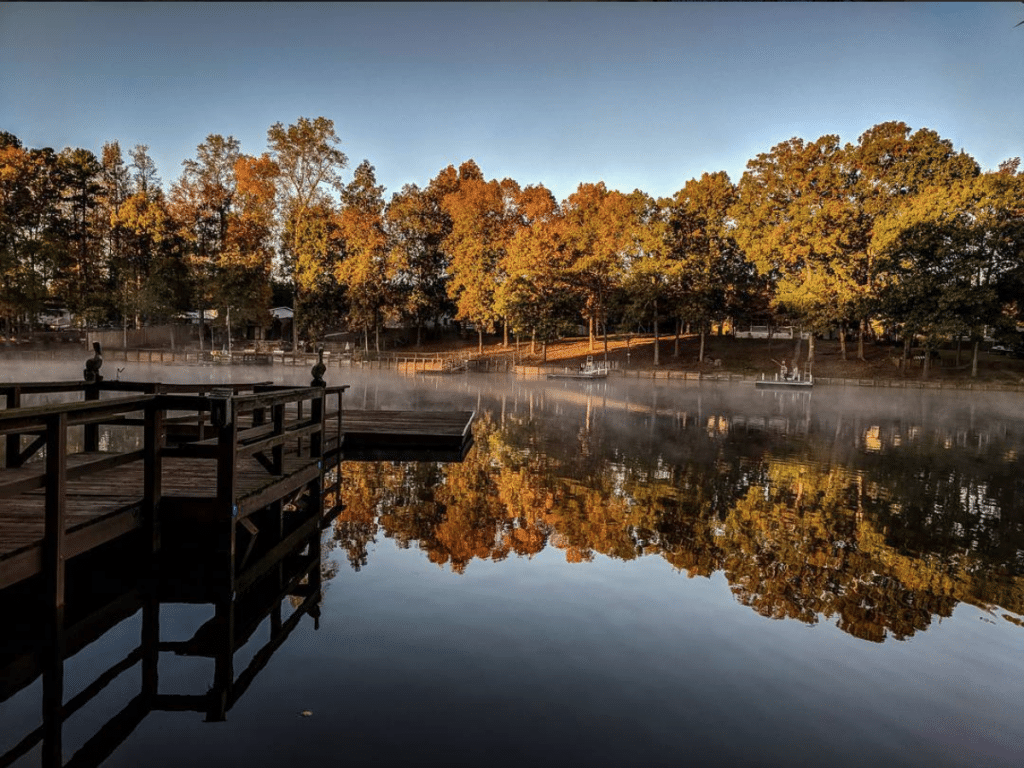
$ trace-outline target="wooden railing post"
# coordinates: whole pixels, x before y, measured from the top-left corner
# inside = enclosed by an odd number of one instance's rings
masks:
[[[272,406],[273,432],[274,436],[281,436],[284,432],[285,408],[285,403],[279,403]],[[283,474],[283,466],[284,444],[279,444],[272,447],[271,450],[273,473],[279,476]]]
[[[67,412],[60,412],[46,418],[46,464],[47,482],[45,494],[45,514],[43,552],[43,572],[46,583],[46,598],[55,611],[63,612],[65,597],[65,551],[67,474],[66,469],[67,447]]]
[[[323,388],[319,388],[319,393],[311,399],[311,419],[313,423],[319,424],[319,431],[313,433],[310,437],[310,458],[317,458],[322,457],[324,444],[325,408],[325,394]]]
[[[94,452],[99,450],[99,424],[94,423],[84,425],[84,442],[83,449],[87,452]],[[84,397],[85,401],[99,401],[100,390],[97,384],[86,385],[84,392]]]
[[[15,433],[6,435],[6,468],[14,468],[20,466],[21,438],[20,434]],[[6,409],[12,409],[21,407],[21,390],[18,386],[13,386],[5,389],[6,399]]]
[[[160,551],[160,530],[159,511],[162,492],[162,451],[165,441],[164,417],[166,412],[154,402],[147,405],[145,412],[144,441],[144,495],[143,508],[147,544],[153,552]]]
[[[339,389],[337,392],[337,430],[335,446],[339,453],[342,447],[343,431],[343,420],[342,416],[343,406],[343,397],[344,389]],[[339,469],[340,467],[340,460],[339,462]]]
[[[232,409],[232,399],[229,395],[219,399],[225,400],[226,413],[213,413],[212,420],[217,431],[217,501],[222,515],[226,513],[226,518],[232,517],[237,481],[236,475],[237,453],[237,424]]]

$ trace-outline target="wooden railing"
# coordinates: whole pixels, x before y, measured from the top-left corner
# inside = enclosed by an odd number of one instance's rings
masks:
[[[164,389],[185,389],[163,385],[145,385],[161,392],[97,400],[100,389],[136,390],[138,385],[83,389],[86,401],[19,407],[22,394],[77,390],[81,385],[49,384],[12,385],[2,389],[9,408],[0,411],[0,435],[7,435],[6,472],[0,473],[0,500],[45,487],[44,533],[38,555],[21,554],[16,566],[7,561],[5,580],[16,580],[14,570],[46,574],[54,602],[63,604],[65,560],[141,526],[153,551],[160,549],[158,509],[187,510],[198,521],[232,521],[231,549],[234,541],[233,525],[255,511],[322,478],[325,454],[331,449],[325,434],[328,415],[337,420],[335,448],[340,444],[343,393],[348,385],[329,387],[276,387],[269,385],[234,385],[198,394],[164,393]],[[142,460],[143,476],[137,520],[115,515],[76,525],[69,542],[67,514],[67,482]],[[216,459],[215,496],[170,497],[163,493],[163,465],[166,458]],[[143,448],[114,453],[97,453],[97,430],[102,424],[141,429]],[[239,461],[251,455],[268,472],[267,483],[239,492]],[[68,429],[85,426],[84,452],[69,452]],[[296,460],[290,475],[285,470],[285,447],[294,444]],[[45,461],[30,462],[33,456],[45,449]],[[335,410],[328,414],[327,402],[333,397]]]
[[[66,515],[67,483],[72,480],[142,459],[147,459],[147,481],[141,501],[142,524],[156,540],[155,514],[159,496],[152,493],[154,482],[150,476],[151,456],[159,456],[159,432],[153,428],[146,429],[143,449],[105,456],[70,467],[67,434],[70,427],[95,424],[145,409],[149,421],[155,414],[151,407],[154,399],[150,394],[105,401],[46,405],[0,411],[0,433],[19,438],[26,434],[34,438],[28,449],[8,452],[8,462],[20,470],[14,479],[9,479],[0,486],[0,499],[10,498],[38,488],[44,488],[44,529],[38,569],[48,576],[46,589],[56,605],[63,606],[65,561],[71,556],[90,549],[108,539],[111,531],[121,523],[115,520],[102,520],[77,535],[73,544],[69,546]],[[32,455],[43,449],[47,452],[38,472],[22,466]]]

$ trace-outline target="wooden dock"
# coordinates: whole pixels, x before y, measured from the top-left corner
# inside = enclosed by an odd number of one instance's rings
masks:
[[[0,412],[0,435],[5,435],[5,460],[0,472],[0,590],[43,573],[55,605],[63,601],[66,562],[122,536],[141,532],[150,550],[159,551],[163,535],[185,527],[209,526],[219,548],[241,561],[267,520],[253,516],[272,507],[277,515],[302,495],[321,495],[325,471],[341,461],[460,461],[471,447],[474,412],[356,411],[341,408],[345,387],[284,387],[263,383],[205,388],[109,381],[96,385],[65,383],[0,384],[8,408]],[[103,450],[99,438],[99,427],[122,427],[136,435],[135,450]],[[82,401],[26,407],[22,401],[29,395],[81,395]],[[83,429],[81,442],[72,447],[68,435]]]
[[[473,438],[471,428],[476,412],[466,411],[353,410],[348,408],[344,413],[343,427],[344,433],[344,449],[346,456],[350,451],[380,448],[413,450],[421,449],[460,450]]]

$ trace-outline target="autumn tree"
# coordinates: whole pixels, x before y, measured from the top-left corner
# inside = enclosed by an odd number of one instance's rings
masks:
[[[589,349],[594,351],[596,327],[602,327],[607,353],[607,329],[609,308],[624,276],[623,252],[633,225],[633,210],[627,197],[620,192],[607,190],[603,182],[581,185],[561,206],[565,225],[565,239],[570,261],[570,273],[582,299],[583,319],[588,323]]]
[[[577,314],[571,282],[568,276],[568,263],[564,240],[564,230],[558,204],[551,192],[541,185],[523,188],[516,201],[516,226],[498,270],[505,277],[494,293],[495,311],[509,322],[516,336],[526,335],[531,338],[531,353],[536,340],[540,339],[546,356],[546,343],[570,329]]]
[[[927,377],[930,358],[927,350],[948,336],[970,334],[975,340],[973,369],[976,374],[978,343],[985,327],[1003,324],[1007,297],[1018,295],[1020,267],[1024,250],[1024,186],[1018,176],[998,172],[928,187],[878,221],[875,242],[880,254],[890,263],[891,279],[882,296],[881,307],[890,322],[902,326],[907,343],[918,334],[924,338],[926,351],[922,376]]]
[[[733,215],[737,223],[734,238],[760,273],[774,283],[776,305],[796,315],[804,326],[810,330],[808,358],[813,361],[813,334],[844,322],[853,315],[856,296],[848,289],[851,282],[848,235],[855,221],[856,211],[850,200],[848,176],[843,172],[842,151],[837,135],[826,135],[813,142],[793,138],[750,160],[738,186],[738,193]],[[794,357],[799,359],[799,339]]]
[[[281,240],[286,272],[294,285],[293,345],[298,346],[299,326],[310,327],[301,314],[302,303],[324,280],[321,273],[329,267],[327,248],[328,241],[323,213],[333,206],[328,190],[340,191],[343,186],[338,172],[347,166],[347,157],[337,146],[340,142],[331,120],[321,117],[311,120],[301,116],[295,124],[287,126],[277,122],[268,131],[268,143],[272,157],[280,169],[280,198],[279,213],[283,220]]]
[[[684,320],[695,324],[700,334],[699,360],[703,363],[706,333],[712,323],[734,315],[749,303],[749,296],[754,291],[752,266],[736,242],[731,212],[736,200],[736,188],[724,171],[712,174],[704,173],[700,179],[692,179],[667,203],[667,226],[671,257],[670,261],[677,288],[675,295],[680,322]]]
[[[346,289],[349,312],[349,323],[364,331],[364,348],[368,349],[370,329],[374,332],[376,352],[380,352],[380,329],[392,305],[391,281],[393,270],[389,257],[390,251],[383,216],[384,210],[383,187],[377,185],[373,166],[365,159],[355,170],[353,180],[341,191],[341,209],[337,216],[337,232],[341,243],[340,252],[341,259],[335,264],[335,277]]]
[[[111,264],[111,272],[118,290],[118,299],[123,329],[127,329],[128,319],[132,318],[134,327],[140,327],[143,317],[163,319],[187,308],[188,283],[180,237],[176,231],[166,198],[160,186],[155,167],[144,144],[131,149],[132,162],[130,166],[130,193],[111,213],[111,225],[116,231],[120,250]]]
[[[423,189],[413,184],[407,185],[399,192],[393,195],[385,214],[385,219],[391,251],[390,258],[394,272],[392,284],[395,292],[395,304],[405,319],[415,327],[417,347],[421,344],[423,326],[429,319],[438,323],[443,315],[454,314],[455,310],[447,291],[449,258],[443,244],[451,229],[451,220],[443,205],[444,198],[458,188],[458,173],[452,165],[444,169]]]
[[[303,327],[306,338],[312,340],[322,338],[329,327],[345,314],[346,294],[344,286],[339,282],[334,267],[342,257],[342,243],[337,226],[337,208],[333,201],[325,197],[307,207],[302,217],[291,217],[286,220],[281,240],[285,242],[301,242],[302,250],[294,260],[291,272],[293,286],[302,292]]]
[[[668,235],[666,207],[638,189],[628,197],[630,207],[629,226],[626,233],[623,251],[625,276],[623,286],[630,317],[650,322],[654,333],[653,365],[660,365],[660,326],[669,302],[678,291],[680,273],[678,261],[674,259]]]
[[[449,257],[450,281],[448,285],[449,296],[457,302],[457,318],[471,322],[476,326],[480,352],[482,348],[484,331],[499,320],[494,303],[494,294],[501,282],[499,268],[514,230],[513,204],[519,186],[510,180],[487,182],[474,162],[470,159],[459,168],[459,188],[445,197],[443,205],[451,220],[451,230],[445,238],[444,247]]]
[[[59,248],[59,209],[61,188],[56,154],[50,149],[26,149],[11,133],[0,134],[0,278],[0,313],[4,316],[9,333],[19,324],[29,324],[42,307],[56,273],[57,255]]]
[[[849,194],[856,213],[846,238],[847,290],[852,296],[858,328],[858,357],[864,360],[864,336],[888,278],[888,265],[881,256],[875,239],[876,223],[932,185],[948,186],[960,180],[975,178],[979,172],[978,164],[966,153],[956,151],[950,141],[942,138],[934,131],[924,128],[911,133],[911,128],[901,121],[891,121],[874,126],[860,136],[857,144],[845,146],[842,160],[849,183]]]
[[[216,266],[219,301],[228,308],[235,308],[240,319],[263,324],[269,320],[268,311],[272,300],[271,289],[271,277],[275,252],[274,220],[276,211],[279,169],[269,155],[265,153],[259,157],[239,155],[234,163],[233,172],[235,187],[232,208],[227,218],[223,245]]]
[[[131,193],[129,170],[118,141],[104,143],[100,157],[101,169],[99,183],[101,187],[99,213],[97,219],[97,224],[100,237],[103,242],[103,259],[112,314],[119,317],[121,304],[119,298],[121,291],[117,281],[120,266],[123,262],[125,245],[120,228],[115,225],[121,206]]]
[[[95,323],[100,321],[108,308],[108,287],[104,278],[101,208],[100,162],[92,152],[82,149],[65,148],[56,158],[60,187],[61,225],[59,229],[60,248],[58,255],[58,268],[53,292],[65,305],[71,313],[82,319]]]
[[[186,159],[182,164],[184,169],[180,178],[172,185],[169,201],[181,235],[189,246],[186,261],[191,277],[193,296],[199,307],[201,326],[205,325],[205,308],[211,305],[225,311],[221,314],[229,316],[231,305],[224,294],[219,267],[226,247],[228,224],[236,191],[235,164],[238,160],[240,143],[234,138],[211,133],[197,148],[195,158]],[[201,329],[200,342],[202,347],[204,334]]]

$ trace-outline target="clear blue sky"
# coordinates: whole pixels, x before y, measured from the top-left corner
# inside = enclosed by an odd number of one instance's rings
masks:
[[[365,157],[374,165],[388,197],[408,181],[424,185],[444,166],[474,158],[488,178],[512,177],[521,184],[544,183],[562,200],[582,182],[604,181],[610,188],[668,196],[704,171],[724,170],[737,181],[750,158],[795,135],[810,140],[830,132],[851,143],[877,122],[896,120],[935,130],[988,168],[1024,152],[1024,28],[1024,5],[1017,3],[496,3],[492,4],[212,3],[5,3],[0,6],[0,129],[15,133],[28,147],[83,147],[98,153],[105,141],[118,140],[123,149],[147,143],[165,186],[180,175],[181,163],[209,133],[236,136],[251,155],[265,151],[267,127],[317,115],[333,119],[351,170]]]

